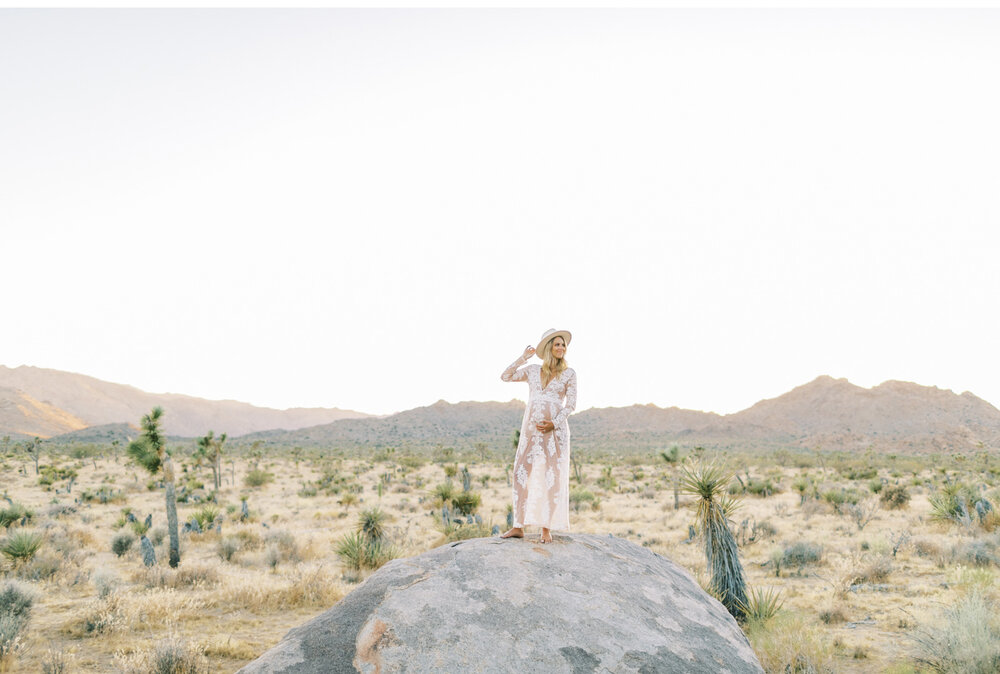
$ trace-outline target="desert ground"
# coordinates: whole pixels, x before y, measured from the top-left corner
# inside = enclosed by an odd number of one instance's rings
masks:
[[[212,472],[181,448],[175,449],[181,525],[198,517],[202,531],[180,533],[180,567],[168,568],[164,488],[118,449],[92,446],[43,452],[37,469],[31,458],[9,451],[2,464],[3,545],[33,537],[42,542],[31,555],[16,547],[2,558],[1,592],[32,599],[26,623],[0,623],[0,670],[36,672],[111,671],[234,671],[277,643],[287,631],[329,608],[373,571],[353,568],[337,551],[345,536],[356,531],[362,513],[376,507],[384,514],[384,543],[401,557],[418,554],[454,538],[489,534],[494,524],[506,529],[509,458],[442,451],[424,456],[381,450],[367,457],[337,456],[335,451],[284,452],[280,456],[233,450],[224,457],[222,488],[212,497]],[[779,452],[742,457],[681,449],[679,465],[714,460],[739,476],[730,483],[739,503],[731,518],[749,588],[777,594],[782,605],[776,615],[754,618],[743,626],[767,671],[871,672],[962,671],[966,666],[943,637],[961,637],[963,656],[996,652],[998,627],[989,602],[999,600],[1000,520],[995,511],[937,519],[933,502],[951,485],[964,484],[991,504],[999,505],[1000,459],[986,449],[977,457],[925,457]],[[572,530],[620,536],[676,561],[708,587],[705,553],[700,537],[690,538],[695,496],[681,493],[675,510],[677,466],[652,453],[644,456],[581,458],[573,488]],[[483,525],[443,525],[439,493],[448,481],[454,494],[463,492],[463,467],[471,490],[482,499],[476,511]],[[146,567],[137,535],[149,514],[157,564]],[[189,669],[168,669],[171,658]]]

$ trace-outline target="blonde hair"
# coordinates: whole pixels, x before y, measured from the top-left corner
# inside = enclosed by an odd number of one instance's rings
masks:
[[[543,361],[541,369],[541,381],[543,389],[556,377],[568,368],[568,364],[565,358],[557,359],[552,353],[552,349],[554,341],[557,337],[561,338],[561,334],[547,341],[543,347],[541,356]],[[563,338],[564,343],[565,345],[565,338]]]

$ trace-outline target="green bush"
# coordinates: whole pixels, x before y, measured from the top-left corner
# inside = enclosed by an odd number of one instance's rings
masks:
[[[451,501],[454,508],[463,515],[470,515],[476,512],[481,502],[481,497],[478,493],[470,491],[462,491],[454,495]]]
[[[5,509],[0,509],[0,526],[8,528],[14,523],[26,518],[29,522],[33,516],[33,512],[29,510],[19,503],[14,503]]]
[[[887,485],[882,490],[880,494],[880,498],[882,505],[888,509],[900,509],[906,507],[911,497],[905,485]]]
[[[808,564],[820,562],[822,555],[822,547],[818,544],[801,541],[785,548],[783,552],[783,564],[786,566],[796,566],[801,567]]]
[[[763,497],[767,497],[780,492],[780,485],[775,484],[769,477],[762,479],[750,479],[746,486],[747,493]]]
[[[827,491],[823,493],[822,498],[833,507],[837,513],[842,513],[845,505],[857,505],[861,499],[860,493],[853,489],[845,489],[841,488]]]
[[[263,486],[273,480],[273,474],[267,472],[258,468],[254,468],[245,475],[244,480],[245,485],[249,487],[258,487]]]
[[[111,550],[117,557],[121,557],[127,553],[131,548],[136,539],[132,533],[126,532],[122,532],[113,537],[111,545]]]
[[[430,493],[442,504],[449,502],[454,497],[456,490],[452,482],[449,480],[445,482],[438,484]]]
[[[41,546],[43,542],[43,537],[41,533],[25,530],[16,530],[10,532],[0,545],[0,552],[16,563],[26,562],[31,559]]]
[[[570,490],[569,503],[575,512],[579,512],[580,508],[586,505],[594,509],[598,509],[600,501],[593,492],[582,488],[574,488]]]

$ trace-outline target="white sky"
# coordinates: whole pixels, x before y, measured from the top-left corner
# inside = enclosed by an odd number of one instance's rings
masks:
[[[0,361],[79,372],[153,391],[242,400],[269,407],[332,406],[384,414],[436,401],[524,399],[525,385],[500,383],[499,372],[548,327],[574,331],[567,358],[580,376],[579,409],[645,403],[732,413],[826,373],[867,387],[893,378],[974,393],[1000,405],[997,359],[1000,221],[1000,14],[999,10],[324,10],[302,11],[0,10]]]

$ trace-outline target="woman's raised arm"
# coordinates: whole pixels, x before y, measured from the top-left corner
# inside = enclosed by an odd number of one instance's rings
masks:
[[[527,380],[527,368],[518,366],[522,365],[531,357],[523,354],[519,358],[506,368],[501,375],[501,380],[505,382],[519,382]]]

